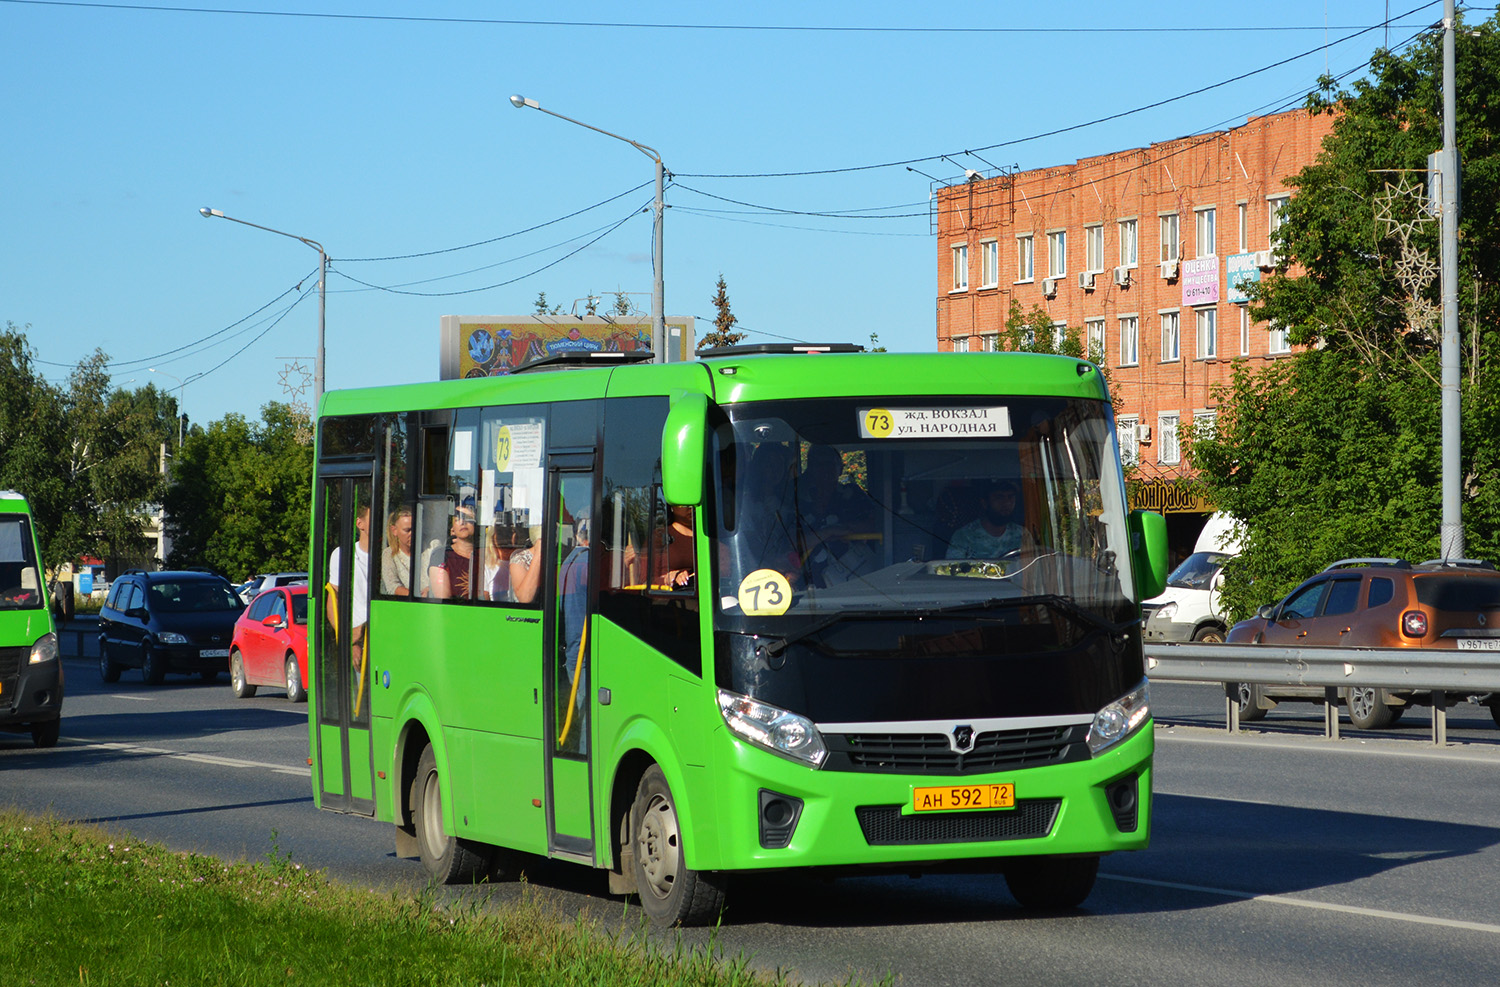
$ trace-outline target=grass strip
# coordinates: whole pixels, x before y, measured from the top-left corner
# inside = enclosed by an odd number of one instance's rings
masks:
[[[559,918],[524,893],[521,902],[491,902],[482,893],[441,904],[436,893],[384,895],[338,884],[281,856],[247,864],[174,851],[95,827],[0,810],[0,900],[7,925],[0,939],[0,965],[6,985],[105,987],[348,985],[432,987],[514,987],[584,985],[603,987],[781,987],[796,980],[787,974],[755,972],[744,955],[726,959],[714,945],[687,947],[679,937],[664,945],[642,928],[630,933],[613,933],[588,920]]]

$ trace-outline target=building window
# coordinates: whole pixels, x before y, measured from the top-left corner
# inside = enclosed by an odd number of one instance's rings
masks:
[[[1161,323],[1161,362],[1174,362],[1180,360],[1180,314],[1176,311],[1160,313]]]
[[[1251,320],[1247,304],[1239,304],[1240,332],[1240,356],[1246,356],[1249,352],[1249,333]]]
[[[1056,231],[1047,234],[1048,245],[1049,277],[1058,277],[1066,274],[1066,231]]]
[[[958,353],[964,353],[969,352],[970,348],[969,344],[970,342],[969,337],[965,336],[956,336],[951,339],[953,352]]]
[[[998,286],[998,242],[994,240],[986,240],[981,242],[981,288],[993,288]]]
[[[1163,412],[1159,414],[1157,439],[1158,461],[1163,464],[1176,464],[1180,462],[1179,422],[1181,416],[1176,412]]]
[[[1085,245],[1086,249],[1085,270],[1092,272],[1102,272],[1104,268],[1104,234],[1102,225],[1085,226]]]
[[[1179,259],[1180,254],[1179,239],[1179,216],[1174,213],[1160,216],[1161,244],[1160,248],[1161,252],[1160,261],[1165,262]]]
[[[1122,417],[1117,419],[1117,435],[1122,465],[1133,465],[1139,462],[1139,450],[1137,430],[1138,421],[1137,417]]]
[[[1286,329],[1273,323],[1269,328],[1268,334],[1269,352],[1275,354],[1282,354],[1290,352],[1290,346]]]
[[[1133,366],[1138,364],[1139,358],[1139,337],[1138,318],[1133,316],[1119,318],[1120,340],[1120,362],[1122,366]]]
[[[981,352],[997,352],[999,349],[999,336],[995,333],[980,334],[980,344],[979,348]]]
[[[1216,208],[1197,209],[1195,213],[1196,235],[1195,243],[1198,257],[1216,256]]]
[[[951,290],[956,292],[968,290],[968,244],[960,244],[951,247],[953,273]]]
[[[1238,252],[1242,253],[1248,251],[1248,204],[1244,202],[1237,203],[1238,227],[1239,234],[1237,244]]]
[[[1270,245],[1271,239],[1270,235],[1275,233],[1284,222],[1284,211],[1290,196],[1275,196],[1267,198],[1268,206],[1268,246]]]
[[[1197,358],[1202,359],[1215,358],[1217,354],[1217,339],[1216,308],[1211,307],[1196,310],[1197,334]]]
[[[1052,325],[1052,336],[1053,352],[1062,353],[1067,336],[1067,321],[1054,321]]]
[[[1028,234],[1017,237],[1018,254],[1017,259],[1017,283],[1034,281],[1034,235]]]
[[[1105,341],[1104,337],[1105,323],[1104,319],[1088,319],[1085,323],[1088,346],[1087,359],[1097,364],[1103,364],[1105,359]]]
[[[1120,240],[1120,266],[1131,267],[1136,267],[1138,263],[1137,244],[1137,222],[1134,218],[1118,222],[1118,229]]]
[[[1193,440],[1212,440],[1216,434],[1216,422],[1217,414],[1216,410],[1196,410],[1193,415]]]

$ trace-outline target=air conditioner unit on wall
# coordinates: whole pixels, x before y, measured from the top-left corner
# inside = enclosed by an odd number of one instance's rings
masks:
[[[1095,286],[1095,272],[1081,272],[1078,276],[1079,287],[1087,291],[1092,291]]]
[[[1042,280],[1042,287],[1044,295],[1049,298],[1055,297],[1057,290],[1058,278],[1048,278]]]
[[[1269,270],[1276,266],[1272,250],[1262,250],[1255,253],[1255,262],[1257,267],[1264,270]]]
[[[1126,266],[1119,266],[1114,269],[1114,282],[1117,286],[1124,287],[1128,287],[1131,281],[1130,269]]]
[[[1136,438],[1139,443],[1149,444],[1151,441],[1151,426],[1148,424],[1136,424]]]
[[[1174,280],[1178,277],[1179,269],[1179,260],[1170,260],[1161,262],[1161,271],[1162,277],[1166,280]]]

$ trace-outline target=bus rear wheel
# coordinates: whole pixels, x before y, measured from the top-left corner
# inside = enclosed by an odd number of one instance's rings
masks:
[[[1043,857],[1021,858],[1007,864],[1004,872],[1007,885],[1012,895],[1025,909],[1056,910],[1076,908],[1088,897],[1095,883],[1099,862],[1099,856],[1076,857]]]
[[[412,811],[421,863],[435,882],[446,884],[473,884],[489,870],[489,857],[483,845],[449,835],[444,830],[441,784],[432,747],[428,745],[421,754],[410,794]]]
[[[633,841],[635,882],[643,911],[658,926],[699,925],[714,921],[722,910],[725,893],[724,875],[691,870],[686,863],[682,830],[673,795],[660,766],[651,765],[642,776],[631,811],[630,826]]]

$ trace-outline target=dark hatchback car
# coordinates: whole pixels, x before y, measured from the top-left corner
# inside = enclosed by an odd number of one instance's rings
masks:
[[[228,658],[235,622],[245,607],[225,578],[206,572],[130,570],[115,580],[100,614],[100,672],[104,683],[117,681],[123,668],[140,668],[145,682],[159,685],[168,673],[199,674],[206,681],[212,681],[228,668]]]
[[[1500,575],[1491,564],[1472,560],[1437,560],[1416,564],[1398,559],[1348,559],[1336,563],[1300,584],[1282,601],[1261,608],[1256,617],[1235,624],[1227,636],[1228,643],[1296,647],[1360,647],[1500,651]],[[1408,706],[1431,702],[1429,691],[1398,691],[1366,687],[1341,690],[1352,723],[1363,730],[1383,727],[1395,722]],[[1229,696],[1238,700],[1241,720],[1258,719],[1279,702],[1291,700],[1323,701],[1323,688],[1228,683]],[[1487,706],[1500,726],[1500,694],[1472,697]]]

